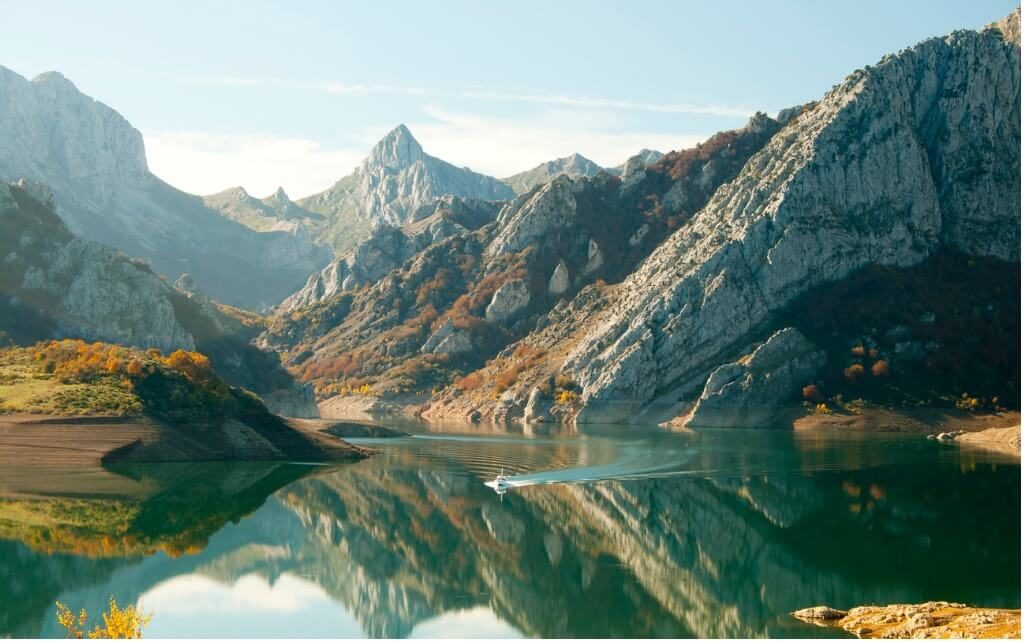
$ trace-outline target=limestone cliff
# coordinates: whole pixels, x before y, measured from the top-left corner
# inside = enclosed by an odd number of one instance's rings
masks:
[[[994,29],[981,32],[962,31],[924,42],[850,75],[816,104],[789,122],[745,167],[737,178],[720,189],[703,210],[665,242],[627,280],[614,310],[568,356],[563,370],[582,387],[582,408],[576,421],[620,421],[661,396],[702,384],[708,373],[745,343],[768,329],[773,317],[803,292],[820,283],[839,280],[865,265],[910,266],[945,248],[1019,263],[1020,245],[1020,48]]]

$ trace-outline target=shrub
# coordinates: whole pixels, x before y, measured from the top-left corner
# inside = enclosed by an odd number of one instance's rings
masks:
[[[568,405],[576,402],[579,398],[579,394],[571,390],[562,389],[556,396],[555,399],[556,403],[563,405]]]
[[[816,384],[809,384],[811,385],[804,386],[802,390],[802,397],[807,401],[815,403],[823,402],[824,398]]]
[[[214,377],[209,359],[203,354],[179,349],[163,360],[164,364],[182,374],[193,383],[203,383],[211,381]]]
[[[483,374],[477,371],[464,376],[455,383],[456,388],[464,392],[471,391],[479,388],[483,383]]]
[[[872,375],[876,377],[887,377],[890,373],[890,368],[889,363],[885,360],[878,360],[872,365],[871,370]]]
[[[142,631],[150,622],[152,615],[145,613],[134,605],[120,608],[112,596],[109,601],[109,610],[101,615],[103,626],[96,624],[90,632],[87,628],[88,613],[83,608],[76,617],[64,603],[57,602],[57,619],[69,638],[82,639],[87,637],[91,639],[137,639],[142,637]]]
[[[844,369],[843,374],[846,379],[852,382],[857,382],[862,379],[865,373],[865,369],[863,365],[859,363],[855,363]]]
[[[965,391],[960,398],[956,402],[956,407],[959,409],[969,411],[976,411],[982,407],[983,403],[979,398],[969,396]]]

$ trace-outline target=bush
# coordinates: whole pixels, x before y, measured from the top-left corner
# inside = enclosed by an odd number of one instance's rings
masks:
[[[889,363],[885,360],[878,360],[872,365],[871,370],[872,375],[880,378],[889,376],[890,372],[890,368]]]
[[[816,384],[810,384],[802,388],[802,396],[804,400],[814,403],[818,403],[823,402],[824,398]]]
[[[93,639],[134,639],[141,638],[143,630],[149,623],[153,615],[146,614],[134,604],[121,609],[112,596],[109,601],[109,610],[101,615],[103,626],[96,624],[90,632],[87,628],[88,614],[83,608],[76,617],[64,603],[56,602],[58,623],[65,629],[68,638],[82,639],[87,637]]]
[[[865,373],[865,369],[863,365],[859,363],[855,363],[844,369],[843,374],[846,379],[852,382],[857,382],[862,379]]]

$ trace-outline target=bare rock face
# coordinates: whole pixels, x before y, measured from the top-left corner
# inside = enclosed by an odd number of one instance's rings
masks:
[[[774,334],[745,358],[719,367],[712,372],[686,425],[690,427],[769,427],[776,413],[796,391],[809,382],[826,360],[824,351],[816,349],[797,329],[787,328]]]
[[[709,372],[743,344],[765,335],[778,311],[813,286],[841,279],[864,265],[911,266],[943,247],[1018,262],[1020,245],[1020,48],[992,30],[980,33],[964,31],[929,40],[853,74],[783,128],[747,164],[736,179],[720,188],[704,209],[663,243],[625,282],[615,310],[570,353],[564,368],[583,388],[582,407],[576,421],[621,421],[659,396]]]
[[[7,257],[3,266],[5,280],[20,280],[14,289],[5,293],[18,301],[15,306],[30,306],[53,324],[52,331],[54,336],[98,340],[143,348],[154,347],[164,350],[195,349],[193,338],[178,321],[170,297],[172,290],[144,262],[133,261],[109,247],[73,236],[53,211],[31,196],[26,188],[0,184],[0,220],[5,220],[5,228],[15,231],[17,235],[0,240],[1,253]],[[43,195],[38,187],[31,193]]]
[[[518,252],[527,247],[538,242],[555,229],[568,227],[573,224],[576,214],[576,203],[573,193],[574,187],[579,186],[563,174],[539,189],[517,198],[506,206],[498,216],[499,231],[490,244],[487,251],[489,255]]]
[[[494,294],[490,303],[485,310],[486,319],[490,322],[504,321],[514,317],[526,309],[531,301],[531,297],[527,283],[523,280],[515,280],[504,283]]]

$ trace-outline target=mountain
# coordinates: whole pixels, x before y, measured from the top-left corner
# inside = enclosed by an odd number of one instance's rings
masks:
[[[212,195],[202,197],[203,202],[209,207],[219,212],[224,216],[257,231],[294,231],[297,235],[308,239],[309,235],[305,226],[324,220],[323,216],[302,208],[292,201],[281,187],[268,197],[261,199],[250,196],[243,187],[234,187]],[[324,251],[324,255],[329,257],[329,252]]]
[[[427,154],[404,125],[399,125],[374,146],[368,157],[350,174],[325,191],[300,200],[298,206],[323,215],[327,219],[315,229],[316,238],[340,253],[367,237],[374,227],[384,224],[400,226],[408,222],[413,212],[445,195],[486,200],[505,200],[514,196],[513,190],[499,180],[473,172],[467,168],[459,168]]]
[[[748,342],[763,340],[789,304],[816,286],[840,280],[871,264],[906,268],[946,249],[1020,263],[1020,47],[997,32],[959,31],[883,58],[877,65],[853,73],[815,105],[798,116],[746,165],[740,176],[717,191],[706,207],[686,226],[661,245],[627,281],[613,311],[572,350],[562,369],[581,386],[581,407],[576,421],[617,421],[680,387],[701,386],[712,369],[742,355]]]
[[[180,289],[170,286],[145,263],[106,246],[74,235],[53,209],[53,197],[44,186],[23,181],[17,185],[0,184],[0,257],[0,344],[13,343],[27,345],[38,341],[66,337],[169,352],[179,349],[201,351],[210,358],[215,370],[230,383],[255,391],[273,410],[292,416],[316,416],[310,389],[297,385],[275,357],[248,344],[260,330],[260,322],[253,322],[241,312],[215,303],[199,291],[190,277],[179,278]]]
[[[572,178],[591,177],[601,171],[601,167],[592,161],[578,154],[573,155],[543,163],[530,170],[519,173],[501,180],[519,194],[527,192],[538,185],[545,184],[560,175],[566,175]]]
[[[54,72],[45,73],[30,81],[0,66],[0,180],[14,182],[22,178],[50,186],[58,212],[73,232],[149,261],[155,271],[173,278],[188,271],[202,287],[220,300],[243,307],[260,308],[273,305],[302,284],[310,272],[321,267],[330,257],[296,229],[258,233],[223,217],[203,204],[201,199],[175,189],[152,174],[148,169],[142,135],[114,110],[79,92],[69,80]]]
[[[696,150],[686,150],[684,166],[635,164],[623,179],[602,172],[591,178],[572,179],[563,175],[503,205],[496,217],[487,203],[450,198],[415,213],[414,222],[400,229],[385,227],[313,278],[301,292],[286,300],[259,343],[276,351],[302,380],[315,384],[329,403],[347,403],[344,391],[368,385],[385,397],[426,391],[447,384],[493,359],[536,327],[537,319],[599,281],[620,282],[662,239],[700,208],[716,187],[735,177],[748,157],[759,149],[782,125],[761,114],[744,129],[718,134]],[[321,406],[326,415],[344,414],[339,407]]]
[[[658,161],[665,155],[662,152],[645,148],[630,158],[622,164],[616,167],[607,170],[614,175],[622,175],[626,170],[631,161],[637,163],[645,165],[654,163]]]
[[[961,31],[921,43],[852,74],[819,101],[783,110],[774,118],[757,113],[743,129],[720,133],[693,148],[670,153],[651,164],[638,157],[619,175],[556,179],[505,204],[493,223],[435,241],[374,283],[276,317],[260,341],[277,350],[298,378],[316,384],[323,412],[340,417],[351,411],[414,411],[427,420],[471,419],[605,422],[678,420],[692,425],[773,424],[783,406],[848,412],[846,399],[865,399],[885,407],[954,406],[954,402],[993,409],[1018,403],[1019,368],[1020,156],[1020,47],[1012,39],[1016,16],[980,32]]]
[[[330,299],[339,294],[373,284],[389,272],[399,267],[407,260],[430,245],[456,234],[477,229],[493,221],[498,212],[499,202],[445,196],[430,204],[420,208],[411,216],[411,222],[401,227],[382,225],[375,228],[367,238],[335,259],[319,272],[312,274],[304,287],[283,301],[276,309],[279,313],[295,311]]]

